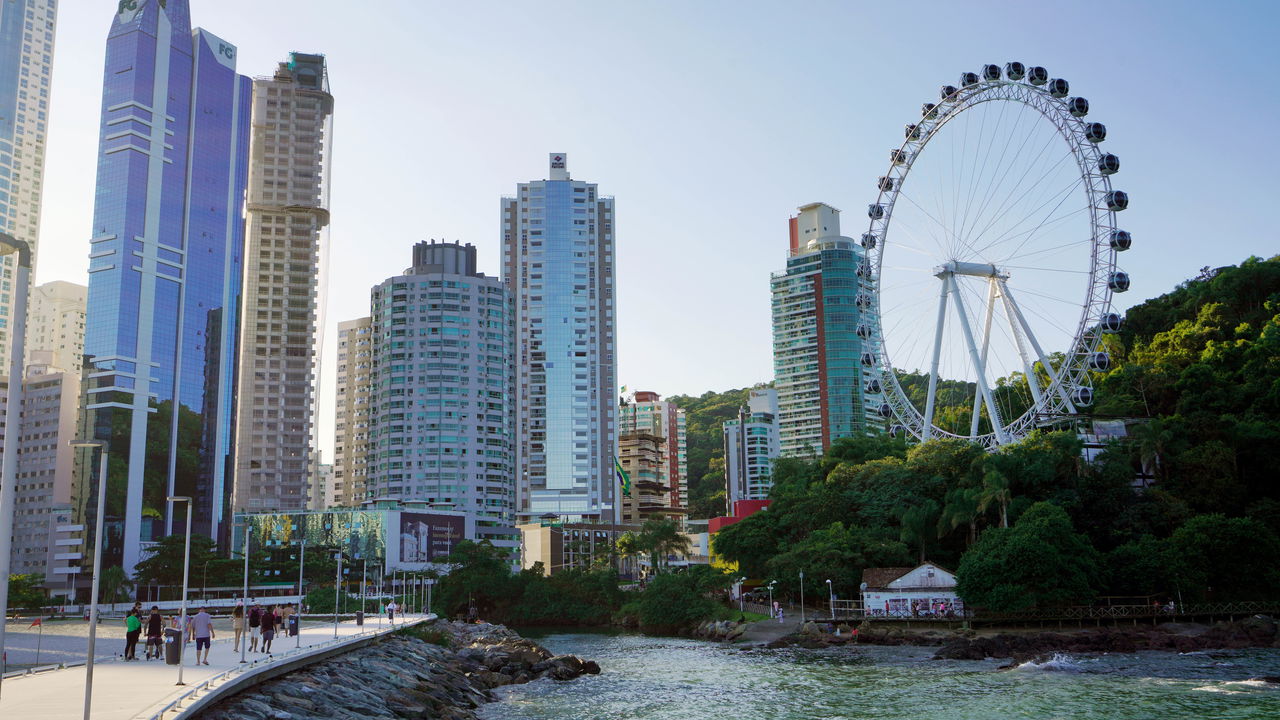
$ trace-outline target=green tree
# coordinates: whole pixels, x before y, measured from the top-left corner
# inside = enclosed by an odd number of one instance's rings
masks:
[[[941,512],[939,504],[932,500],[926,500],[920,505],[904,509],[900,519],[900,540],[918,549],[918,563],[924,563],[928,552],[933,546],[938,537],[937,528]]]
[[[715,591],[728,586],[729,578],[713,568],[704,566],[689,568],[686,572],[666,573],[655,577],[641,594],[638,603],[640,627],[647,632],[673,634],[687,630],[702,622],[715,616],[721,606],[710,595]]]
[[[946,502],[940,514],[937,526],[939,537],[943,537],[962,525],[967,528],[965,548],[972,546],[977,536],[977,521],[981,514],[982,488],[954,488],[947,493]]]
[[[985,531],[974,546],[963,555],[957,573],[957,593],[969,606],[996,613],[1047,607],[1058,607],[1086,603],[1092,600],[1100,583],[1097,576],[1098,555],[1084,536],[1075,532],[1065,511],[1047,502],[1040,502],[1030,507],[1011,528],[992,528]]]
[[[130,581],[122,567],[116,566],[108,566],[103,569],[99,582],[102,603],[110,603],[127,602],[131,597],[130,592],[134,587],[134,583]]]
[[[668,564],[668,558],[674,554],[688,555],[691,550],[692,543],[689,537],[681,533],[674,520],[664,517],[651,518],[643,524],[637,537],[638,545],[649,553],[651,558],[651,566],[655,572],[660,572],[662,567]]]
[[[816,530],[772,558],[767,562],[767,574],[759,577],[778,580],[782,593],[798,594],[799,572],[804,571],[807,577],[821,581],[831,578],[835,594],[846,597],[855,597],[858,591],[863,570],[868,567],[901,566],[908,564],[911,556],[905,545],[862,529],[847,526],[840,522],[834,522],[826,527]]]
[[[433,605],[439,613],[446,617],[467,613],[473,604],[484,617],[499,617],[510,603],[518,601],[521,594],[519,579],[512,574],[506,555],[487,541],[478,542],[463,540],[458,543],[445,561],[450,571],[441,578],[435,589]]]
[[[48,597],[42,587],[44,577],[38,574],[11,574],[8,578],[8,606],[11,612],[20,609],[34,610],[44,605]]]
[[[756,513],[715,533],[713,541],[714,553],[730,562],[738,563],[740,572],[751,578],[762,578],[767,574],[767,561],[779,551],[777,513],[771,510]]]
[[[995,454],[984,459],[982,466],[983,470],[981,492],[978,509],[984,513],[993,506],[999,508],[1000,528],[1008,528],[1008,507],[1012,500],[1012,494],[1010,478],[1004,470],[1008,459]]]
[[[1219,514],[1194,516],[1176,530],[1168,541],[1170,563],[1173,569],[1173,579],[1185,597],[1221,601],[1270,599],[1280,595],[1280,572],[1275,561],[1280,557],[1280,541],[1272,531],[1261,523],[1250,518],[1229,518]]]

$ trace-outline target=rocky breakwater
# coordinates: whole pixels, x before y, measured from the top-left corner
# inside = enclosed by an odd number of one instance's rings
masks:
[[[199,720],[303,720],[345,718],[474,720],[477,707],[496,699],[491,688],[545,678],[562,681],[601,671],[596,663],[569,655],[554,656],[544,648],[499,625],[451,623],[438,623],[392,635],[375,643],[261,683],[239,693],[196,715]]]
[[[707,621],[698,625],[692,632],[693,637],[701,639],[725,641],[731,642],[741,637],[746,630],[749,623],[732,621]]]

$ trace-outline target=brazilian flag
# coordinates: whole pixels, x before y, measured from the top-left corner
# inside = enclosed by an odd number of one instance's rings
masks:
[[[631,497],[631,483],[629,475],[622,467],[617,457],[615,455],[615,472],[618,482],[622,489],[624,496]]]

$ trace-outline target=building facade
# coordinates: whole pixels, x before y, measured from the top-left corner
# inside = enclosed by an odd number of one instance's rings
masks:
[[[252,131],[246,214],[246,241],[237,402],[234,506],[237,512],[306,510],[310,494],[321,495],[321,488],[312,488],[316,444],[315,401],[328,253],[329,198],[333,108],[324,56],[294,52],[271,76],[253,81]]]
[[[32,276],[39,256],[38,245],[48,119],[58,0],[9,0],[0,4],[0,231],[28,244],[31,250]],[[9,369],[11,340],[9,330],[16,300],[12,285],[16,277],[16,253],[0,258],[0,367]]]
[[[370,425],[365,493],[370,499],[418,502],[461,512],[473,520],[474,539],[485,539],[514,552],[519,544],[514,522],[515,491],[512,470],[510,401],[512,328],[510,296],[500,279],[479,273],[475,246],[433,241],[414,245],[412,267],[374,287],[370,296],[373,333]]]
[[[371,316],[344,321],[338,323],[336,388],[335,445],[331,507],[356,507],[366,499],[366,491],[369,432],[372,406],[371,387],[373,364],[373,333]]]
[[[67,576],[79,573],[82,551],[78,533],[74,545],[59,542],[58,529],[67,525],[71,506],[75,455],[71,443],[76,437],[80,383],[78,373],[51,365],[54,355],[50,350],[32,353],[22,391],[22,418],[11,426],[6,416],[0,437],[13,426],[19,427],[18,459],[15,488],[14,528],[10,572],[14,574],[38,574],[44,576],[46,587],[56,592],[67,587]],[[0,404],[7,400],[9,383],[0,378]]]
[[[345,508],[287,513],[251,513],[235,515],[234,551],[238,553],[244,544],[245,530],[249,532],[250,553],[286,549],[305,540],[308,546],[331,548],[342,551],[346,561],[359,570],[361,561],[366,562],[369,578],[375,577],[375,567],[390,570],[423,570],[447,557],[461,539],[474,537],[473,520],[464,513],[438,509],[420,503],[379,502],[360,508]]]
[[[750,391],[747,405],[741,408],[737,418],[723,422],[723,440],[726,482],[726,498],[729,508],[735,502],[743,500],[767,500],[772,484],[772,463],[781,453],[777,418],[778,414],[777,393],[772,387]]]
[[[620,403],[618,411],[620,447],[622,443],[621,437],[630,433],[646,433],[661,437],[664,441],[661,445],[661,464],[658,482],[670,488],[667,500],[669,508],[688,508],[687,446],[687,433],[685,411],[670,401],[663,401],[658,393],[646,391],[636,391],[631,398]]]
[[[672,507],[671,497],[678,492],[666,483],[666,438],[643,431],[625,431],[620,434],[618,442],[618,461],[629,482],[629,492],[624,489],[619,500],[621,508],[620,514],[622,523],[641,524],[652,518],[673,518],[680,522],[686,512],[682,507]]]
[[[790,219],[790,249],[785,270],[771,277],[774,361],[781,454],[787,456],[820,455],[835,439],[866,433],[873,428],[872,406],[864,397],[861,360],[863,341],[858,335],[861,313],[858,303],[864,251],[851,239],[840,235],[839,211],[823,202],[800,206],[798,215]]]
[[[235,71],[236,47],[204,30],[191,28],[187,0],[141,0],[118,4],[107,40],[85,334],[86,367],[83,436],[107,442],[113,468],[108,481],[105,565],[120,565],[130,574],[150,541],[183,530],[185,510],[166,501],[172,495],[193,497],[194,531],[225,542],[230,523],[236,346],[249,140],[250,80]],[[84,473],[97,472],[85,451]]]
[[[516,429],[514,467],[518,490],[518,516],[526,521],[548,513],[579,519],[615,520],[619,509],[613,467],[617,438],[616,415],[616,381],[614,200],[599,196],[597,184],[571,180],[563,153],[551,154],[548,179],[518,184],[516,196],[501,199],[503,279],[514,299],[516,339],[513,390]]]
[[[64,369],[79,370],[83,357],[87,286],[63,281],[54,281],[36,286],[30,294],[26,345],[28,358],[41,351],[53,352],[50,365]]]

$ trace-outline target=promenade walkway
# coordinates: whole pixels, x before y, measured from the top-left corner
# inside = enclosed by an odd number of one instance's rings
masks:
[[[215,629],[217,636],[211,647],[207,665],[195,665],[194,643],[189,643],[184,654],[183,678],[185,686],[177,686],[178,666],[165,664],[163,660],[144,660],[144,647],[138,647],[139,660],[128,662],[115,659],[95,662],[91,716],[95,720],[147,720],[197,685],[247,666],[251,669],[325,651],[333,646],[336,632],[333,625],[308,624],[296,637],[280,636],[273,642],[273,654],[247,652],[245,665],[240,664],[240,652],[234,652],[231,638]],[[5,679],[0,697],[0,717],[4,720],[82,720],[86,670],[84,665]],[[385,618],[367,617],[362,629],[351,621],[338,624],[337,633],[339,640],[350,640],[392,630],[422,620],[423,616],[398,617],[394,629]],[[171,711],[162,717],[168,720],[177,714]]]

